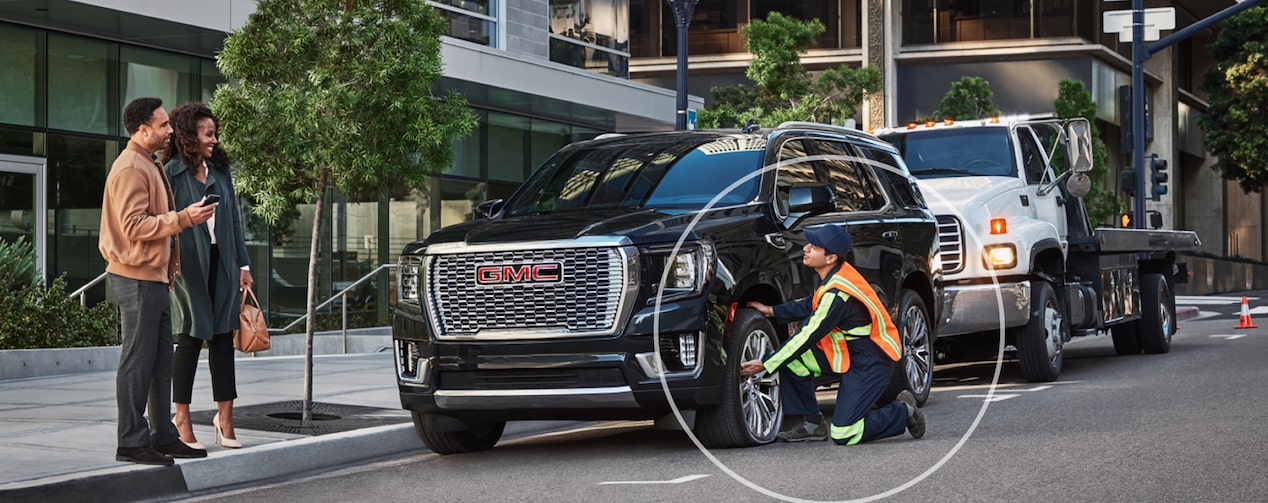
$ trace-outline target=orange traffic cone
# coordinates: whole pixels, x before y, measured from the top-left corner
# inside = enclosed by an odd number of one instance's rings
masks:
[[[1243,295],[1241,307],[1241,312],[1239,324],[1234,329],[1250,329],[1259,328],[1253,322],[1250,315],[1247,298]]]

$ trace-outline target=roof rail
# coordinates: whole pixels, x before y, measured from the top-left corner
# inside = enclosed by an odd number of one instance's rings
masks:
[[[621,137],[626,136],[626,133],[603,133],[592,139],[597,140],[601,140],[605,139]]]
[[[779,125],[778,128],[794,128],[813,129],[832,132],[849,134],[859,136],[872,137],[865,132],[857,129],[836,125],[811,122],[797,121],[787,121]]]

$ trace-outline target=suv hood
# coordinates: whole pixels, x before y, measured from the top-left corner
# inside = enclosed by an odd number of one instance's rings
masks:
[[[640,210],[609,210],[525,216],[501,219],[471,221],[453,225],[436,231],[426,239],[426,244],[461,242],[471,244],[529,242],[576,239],[581,237],[613,235],[626,237],[636,244],[676,241],[696,215],[697,211],[683,211],[644,209]],[[694,231],[699,231],[716,221],[724,214],[741,214],[753,211],[745,207],[711,210],[711,218],[700,219]]]
[[[1016,192],[1025,187],[1023,181],[1010,177],[969,176],[971,177],[954,177],[918,179],[918,184],[931,211],[939,215],[957,213],[960,208],[986,208],[989,202],[999,196]]]

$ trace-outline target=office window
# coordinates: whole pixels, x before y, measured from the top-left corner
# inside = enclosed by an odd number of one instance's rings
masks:
[[[163,99],[163,108],[169,112],[177,106],[200,98],[202,94],[199,90],[200,84],[197,78],[199,74],[199,60],[193,57],[127,46],[122,46],[120,50],[120,69],[122,101],[121,108],[134,99],[140,97],[157,97]]]
[[[50,33],[48,37],[48,87],[49,109],[48,126],[53,129],[100,134],[122,134],[121,126],[116,126],[120,121],[121,107],[110,96],[113,60],[113,45],[101,41]]]
[[[214,60],[206,59],[201,59],[200,64],[201,70],[200,74],[201,80],[200,90],[201,100],[205,103],[210,103],[214,96],[217,86],[227,82],[223,76],[219,71]]]
[[[825,26],[825,31],[818,36],[814,47],[821,48],[834,48],[843,47],[840,38],[841,19],[839,11],[840,6],[838,0],[817,0],[793,2],[782,0],[752,0],[751,18],[765,20],[771,12],[777,12],[799,20],[810,20],[817,19]],[[851,18],[850,22],[856,21]]]
[[[77,288],[104,272],[106,264],[97,249],[101,214],[102,192],[109,169],[119,152],[118,141],[54,134],[49,134],[48,139],[48,208],[50,212],[50,234],[47,239],[49,255],[57,270],[52,270],[53,275],[64,274],[69,287]],[[88,302],[92,304],[105,298],[105,285],[101,284],[89,291]]]
[[[0,90],[0,123],[28,126],[43,126],[43,80],[43,36],[41,31],[0,23]]]
[[[527,146],[526,137],[529,130],[529,118],[521,116],[495,112],[490,112],[488,118],[488,139],[489,149],[488,178],[513,182],[523,182],[528,167],[526,150]]]
[[[628,77],[629,41],[629,0],[551,0],[549,25],[550,35],[550,57],[552,61],[576,67],[620,77]]]
[[[437,11],[449,24],[449,36],[487,46],[497,46],[496,34],[497,30],[496,3],[492,0],[429,0],[427,3],[435,7]]]
[[[695,55],[737,53],[747,52],[738,30],[738,2],[734,0],[700,0],[693,11],[688,29],[688,55]],[[661,43],[663,56],[677,56],[677,25],[676,16],[666,2],[660,2],[662,14],[661,29]]]
[[[443,172],[447,174],[476,178],[481,176],[485,156],[482,138],[488,125],[488,113],[482,110],[473,110],[477,116],[477,123],[468,136],[455,141],[453,148],[453,166]]]

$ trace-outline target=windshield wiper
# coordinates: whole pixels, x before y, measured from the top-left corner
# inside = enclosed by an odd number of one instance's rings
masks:
[[[912,171],[912,175],[929,174],[954,174],[975,176],[979,174],[968,170],[951,168],[932,168],[930,169],[925,169],[917,171]]]

